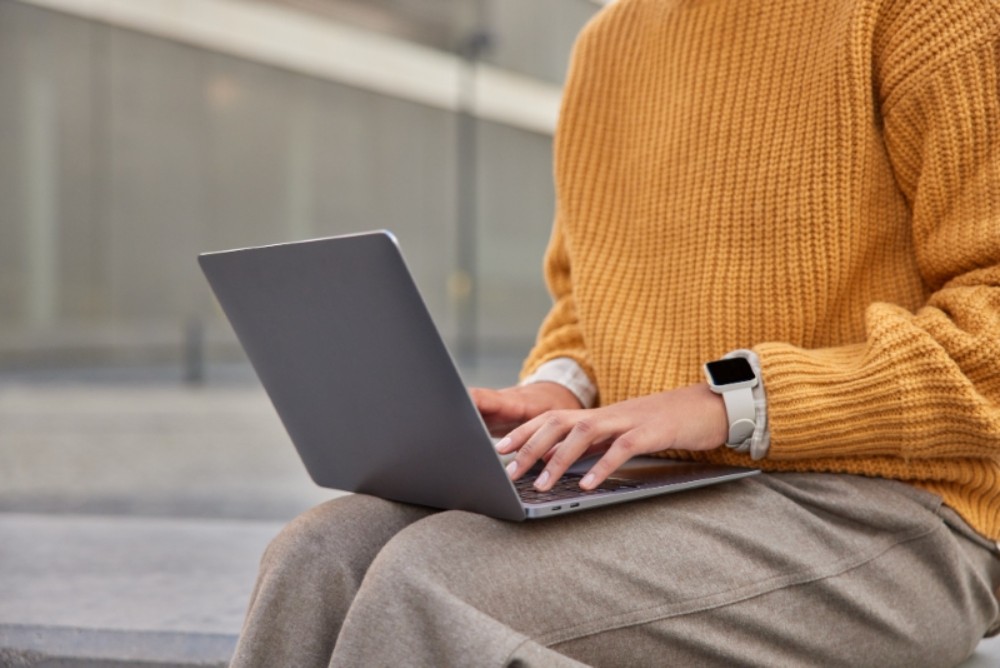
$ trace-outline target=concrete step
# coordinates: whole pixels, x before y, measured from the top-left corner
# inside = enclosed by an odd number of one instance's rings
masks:
[[[1000,668],[1000,636],[982,641],[979,645],[974,655],[960,665],[958,668]]]
[[[267,543],[283,525],[279,522],[266,522],[0,513],[0,665],[51,666],[128,665],[157,666],[188,666],[225,665],[232,654],[255,578],[259,559]]]

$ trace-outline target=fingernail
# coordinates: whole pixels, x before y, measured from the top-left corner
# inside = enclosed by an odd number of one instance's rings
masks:
[[[517,465],[516,461],[512,461],[506,466],[506,471],[509,477],[513,477],[517,470]]]
[[[511,442],[511,437],[505,437],[495,444],[496,450],[501,451],[507,447]]]
[[[584,488],[589,488],[595,480],[595,475],[591,473],[587,473],[582,479],[579,485]]]
[[[538,476],[534,484],[537,489],[542,489],[548,481],[550,477],[550,473],[546,470]]]

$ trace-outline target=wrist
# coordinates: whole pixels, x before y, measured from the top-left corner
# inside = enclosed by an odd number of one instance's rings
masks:
[[[725,445],[729,431],[729,423],[723,398],[711,390],[707,383],[703,382],[696,385],[703,399],[707,414],[706,415],[705,424],[710,430],[708,438],[713,447]]]
[[[569,357],[560,357],[548,361],[540,365],[534,372],[523,379],[519,384],[524,386],[542,382],[548,382],[557,384],[565,388],[574,395],[576,399],[583,408],[590,408],[596,404],[597,388],[577,362]]]
[[[745,357],[728,357],[707,363],[703,367],[710,391],[718,395],[723,401],[728,424],[725,444],[740,452],[749,451],[752,438],[757,428],[757,411],[752,390],[759,385],[759,374]]]
[[[546,410],[573,409],[584,408],[578,396],[569,388],[563,384],[556,381],[546,380],[538,380],[528,384],[518,385],[515,389],[522,392],[527,396],[535,398],[536,402]]]

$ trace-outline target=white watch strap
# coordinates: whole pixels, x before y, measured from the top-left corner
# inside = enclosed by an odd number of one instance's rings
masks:
[[[756,427],[752,436],[740,446],[731,446],[735,451],[749,453],[754,460],[765,459],[768,453],[770,444],[770,433],[768,428],[767,399],[761,371],[760,361],[756,353],[748,349],[740,349],[729,352],[724,358],[741,357],[748,360],[758,376],[758,383],[752,390],[756,411],[755,417]]]
[[[732,446],[741,444],[753,435],[756,425],[755,419],[756,411],[752,388],[742,388],[736,390],[726,391],[722,393],[729,423],[729,429],[727,445]]]

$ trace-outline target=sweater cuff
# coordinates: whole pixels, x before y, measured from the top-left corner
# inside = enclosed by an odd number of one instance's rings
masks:
[[[761,359],[768,389],[770,425],[776,444],[770,451],[770,459],[793,460],[828,457],[875,456],[899,456],[901,445],[909,440],[903,408],[907,404],[899,394],[898,365],[889,357],[872,356],[863,343],[835,348],[807,350],[781,343],[766,343],[754,347]],[[909,455],[918,454],[914,448]]]

